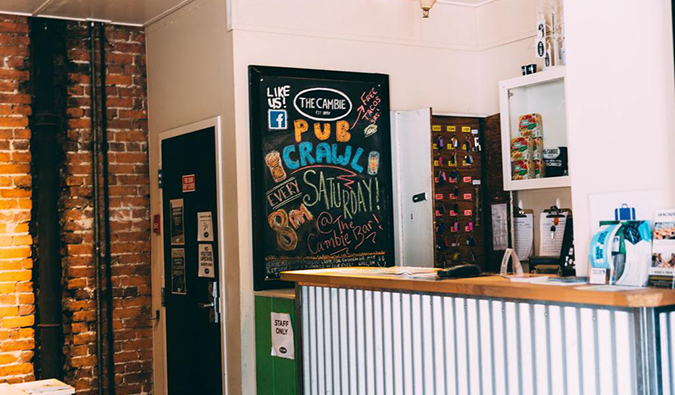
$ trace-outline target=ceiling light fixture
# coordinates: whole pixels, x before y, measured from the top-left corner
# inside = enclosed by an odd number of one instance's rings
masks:
[[[422,7],[423,13],[423,18],[428,18],[429,16],[429,12],[430,10],[436,2],[438,0],[419,0],[420,4],[421,9]]]

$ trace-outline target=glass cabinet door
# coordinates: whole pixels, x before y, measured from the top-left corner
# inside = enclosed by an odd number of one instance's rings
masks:
[[[568,176],[566,107],[565,100],[564,73],[541,72],[533,75],[506,81],[502,87],[502,99],[502,113],[508,118],[503,121],[503,137],[505,160],[505,178],[512,189],[525,189],[563,185],[569,181],[562,178]],[[560,178],[558,181],[550,178]]]

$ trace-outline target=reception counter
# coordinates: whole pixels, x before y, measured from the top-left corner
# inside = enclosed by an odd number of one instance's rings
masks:
[[[435,280],[432,273],[407,274],[405,269],[341,268],[285,272],[281,279],[295,282],[301,345],[302,381],[305,394],[510,394],[670,394],[673,389],[673,362],[675,335],[675,291],[658,289],[612,290],[584,285],[546,285],[534,283],[517,283],[498,276],[486,276],[467,279]]]

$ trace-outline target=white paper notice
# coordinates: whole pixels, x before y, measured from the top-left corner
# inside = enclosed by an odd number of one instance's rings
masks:
[[[294,360],[294,337],[290,314],[286,313],[279,313],[271,312],[271,327],[272,345],[271,356],[279,357]]]
[[[508,246],[508,225],[507,204],[494,204],[491,206],[493,241],[493,250],[498,251],[505,250]]]
[[[524,274],[521,263],[517,255],[513,249],[507,248],[502,259],[500,271],[500,276],[507,276],[508,272],[508,266],[509,258],[512,258],[512,263],[513,269],[517,276],[523,276]]]
[[[515,251],[518,257],[522,260],[528,260],[532,253],[534,242],[533,213],[526,213],[524,217],[514,217],[515,239]]]
[[[561,252],[567,213],[562,213],[563,217],[553,218],[549,218],[546,213],[542,213],[540,219],[540,244],[539,255],[547,257],[559,257]]]
[[[213,230],[212,212],[198,212],[198,230],[197,241],[214,241]]]
[[[199,244],[199,252],[198,266],[199,268],[198,273],[198,277],[215,278],[214,261],[214,253],[212,245],[208,244]]]

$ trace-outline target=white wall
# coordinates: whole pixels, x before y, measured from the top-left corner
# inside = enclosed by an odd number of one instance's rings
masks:
[[[543,69],[543,61],[535,56],[536,17],[538,10],[539,0],[499,0],[477,8],[478,20],[478,57],[479,79],[478,84],[480,113],[493,114],[500,112],[498,85],[499,81],[521,76],[521,65],[536,63],[539,71]],[[523,208],[533,210],[535,226],[534,237],[535,246],[534,254],[539,255],[539,241],[541,237],[538,224],[541,212],[555,204],[556,199],[560,199],[562,208],[572,208],[571,188],[556,188],[543,190],[521,191],[515,193],[515,202],[523,201]]]
[[[475,48],[477,35],[477,22],[474,8],[439,4],[433,8],[431,18],[423,19],[417,2],[405,0],[344,0],[338,1],[290,0],[282,2],[271,0],[248,0],[233,2],[233,26],[235,33],[235,63],[237,91],[245,91],[247,86],[239,86],[246,76],[246,67],[251,64],[384,73],[390,75],[391,109],[413,109],[432,106],[434,111],[475,113],[479,106],[479,97],[475,88],[478,77]],[[237,99],[247,104],[247,96],[237,94]]]
[[[575,244],[577,253],[578,267],[586,267],[591,231],[596,225],[590,223],[589,195],[601,193],[653,190],[672,208],[675,203],[675,155],[675,135],[672,128],[675,123],[675,104],[673,76],[673,55],[670,0],[607,0],[587,1],[565,0],[568,63],[567,72],[568,143],[575,148],[569,152],[575,222]]]
[[[485,4],[477,9],[478,25],[478,40],[479,56],[478,60],[479,76],[478,88],[479,92],[480,112],[486,114],[494,114],[499,112],[498,82],[504,80],[521,76],[521,65],[536,63],[539,71],[543,66],[543,62],[535,57],[535,50],[536,18],[539,2],[535,0],[501,0]]]
[[[226,3],[221,0],[195,0],[192,4],[146,28],[147,71],[149,115],[149,141],[151,188],[151,210],[153,215],[161,212],[157,179],[159,146],[157,136],[161,132],[219,115],[222,117],[223,150],[225,162],[220,165],[226,185],[235,185],[236,179],[234,116],[233,65],[232,33],[227,31],[226,20]],[[243,372],[240,360],[243,346],[247,348],[246,354],[252,354],[253,343],[249,336],[248,343],[243,344],[238,324],[240,318],[239,299],[238,214],[237,210],[224,210],[226,244],[224,253],[226,277],[226,321],[235,325],[228,325],[227,342],[228,355],[227,372],[230,394],[255,393],[249,385],[255,376],[254,368]],[[155,394],[164,394],[164,325],[163,318],[161,324],[155,327],[153,339]],[[160,259],[159,236],[153,234],[152,245],[153,309],[161,309],[159,297],[163,283],[162,263]],[[221,191],[227,207],[237,207],[236,189],[223,187]],[[248,383],[246,390],[242,390],[242,382]]]
[[[409,1],[352,0],[332,1],[292,0],[281,2],[270,0],[248,0],[233,2],[235,102],[236,106],[237,188],[238,202],[241,285],[242,335],[252,337],[254,325],[253,316],[251,217],[248,82],[247,69],[249,65],[260,65],[384,73],[390,75],[390,97],[392,109],[413,109],[433,107],[435,111],[474,113],[478,111],[476,52],[466,49],[475,46],[476,26],[474,8],[438,5],[434,8],[430,19],[423,21],[417,3]],[[242,356],[244,369],[254,370],[255,364],[253,352]],[[253,344],[244,339],[241,344]]]

